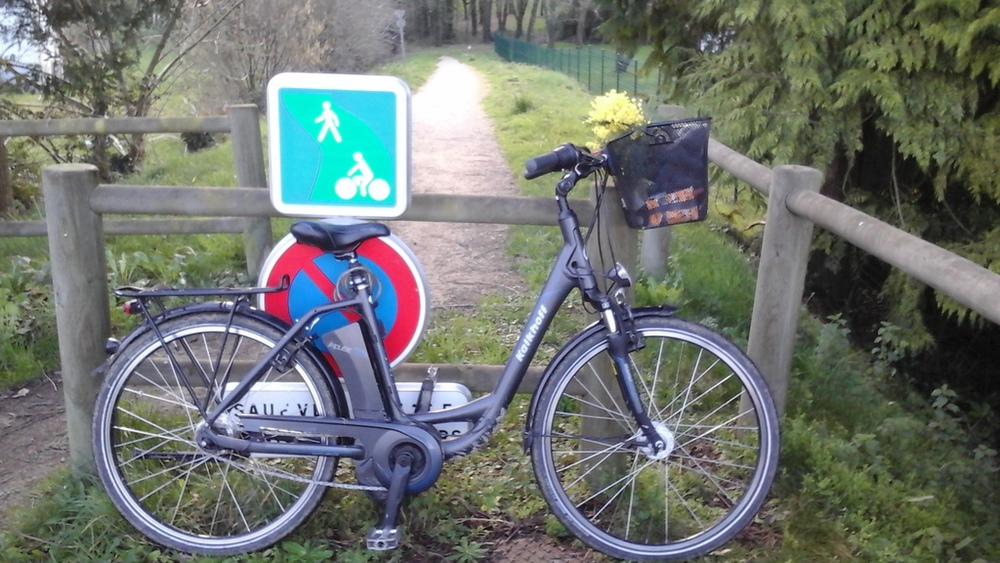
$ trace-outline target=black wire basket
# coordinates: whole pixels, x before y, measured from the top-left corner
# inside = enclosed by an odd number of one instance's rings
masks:
[[[647,229],[705,220],[707,214],[708,202],[708,143],[711,118],[704,117],[691,119],[654,123],[610,141],[603,151],[608,155],[608,164],[620,194],[626,222],[632,228]]]

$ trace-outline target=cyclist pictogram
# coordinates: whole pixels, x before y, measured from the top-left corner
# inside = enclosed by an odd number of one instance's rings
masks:
[[[347,175],[336,182],[335,189],[337,196],[344,200],[351,200],[360,192],[362,198],[369,198],[375,201],[383,201],[390,195],[390,186],[384,179],[376,178],[361,152],[355,152],[353,158],[356,164],[348,170]]]

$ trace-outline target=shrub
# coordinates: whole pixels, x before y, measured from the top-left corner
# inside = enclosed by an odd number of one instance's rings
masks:
[[[42,371],[53,366],[56,347],[55,328],[48,267],[28,257],[20,255],[9,257],[10,271],[0,274],[0,387],[6,387],[37,376]]]

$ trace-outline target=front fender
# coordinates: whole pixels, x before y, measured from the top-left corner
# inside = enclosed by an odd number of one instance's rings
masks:
[[[562,347],[554,358],[547,366],[532,397],[525,423],[523,446],[525,453],[530,452],[533,440],[532,423],[535,416],[541,392],[546,386],[558,367],[570,353],[584,341],[595,334],[606,329],[600,321],[595,321],[575,335]],[[632,310],[632,316],[636,319],[651,316],[672,316],[679,308],[671,306],[659,306],[657,307],[645,307]]]

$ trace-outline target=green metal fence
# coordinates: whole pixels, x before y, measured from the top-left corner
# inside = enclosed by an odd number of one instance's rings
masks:
[[[655,99],[658,85],[660,81],[659,71],[647,75],[639,72],[639,61],[619,54],[614,51],[592,46],[572,47],[547,47],[512,38],[501,34],[494,34],[494,44],[496,53],[505,60],[545,67],[565,74],[576,79],[592,93],[601,94],[613,89],[648,100]]]

